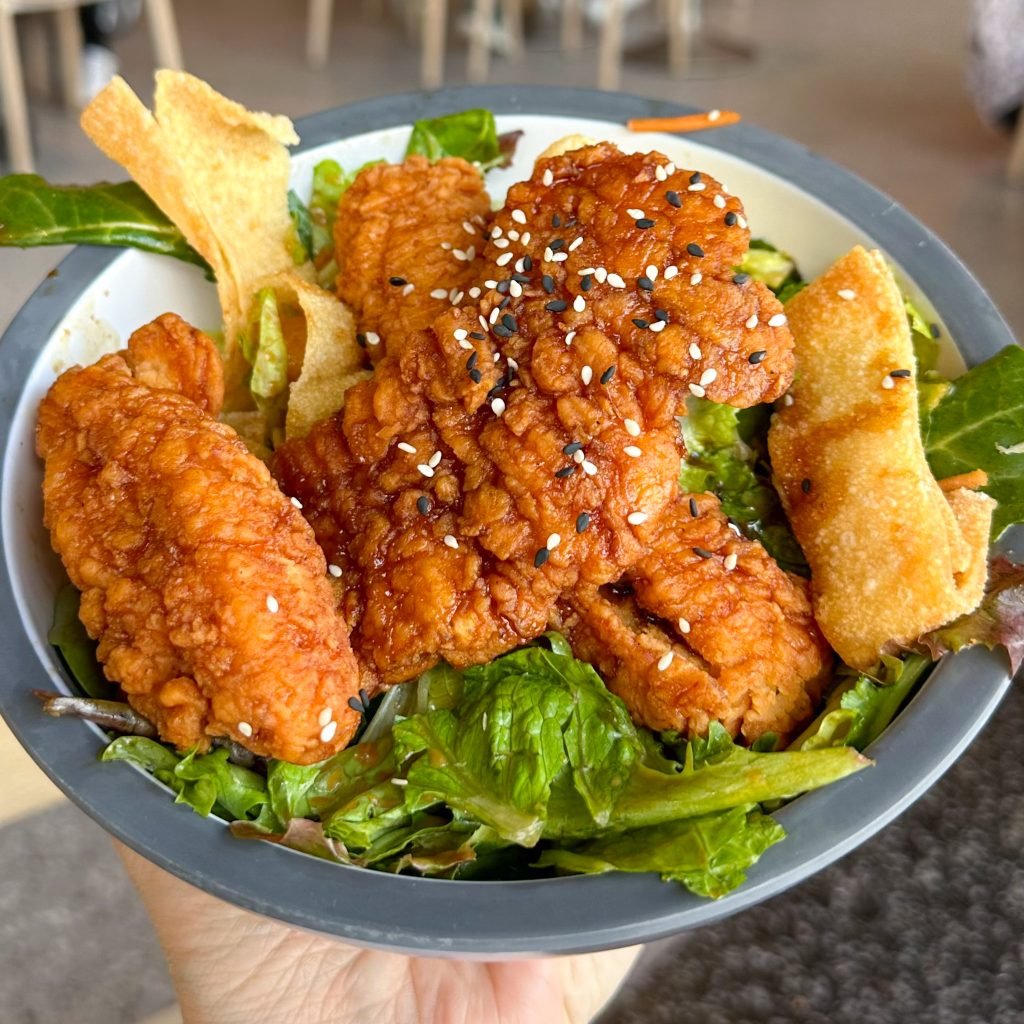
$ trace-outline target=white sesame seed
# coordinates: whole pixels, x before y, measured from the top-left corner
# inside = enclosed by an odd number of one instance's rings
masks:
[[[698,360],[702,358],[702,351],[696,343],[691,343],[689,347],[689,354],[692,359]]]
[[[645,275],[652,281],[656,280],[659,272],[657,267],[654,265],[648,265],[645,269]]]
[[[243,737],[248,738],[252,737],[253,731],[251,724],[245,721],[240,721],[237,726],[238,731]]]
[[[577,271],[577,276],[587,276],[596,275],[596,268],[591,267],[587,267]]]
[[[599,284],[605,283],[608,278],[608,272],[603,266],[595,268],[594,273],[594,277]]]
[[[289,500],[292,505],[297,509],[300,510],[303,508],[303,504],[297,497],[291,496]]]
[[[725,199],[723,195],[719,194],[714,197],[713,202],[716,207],[722,209],[727,205]]]
[[[689,185],[687,189],[690,192],[697,192],[702,191],[706,189],[706,183],[702,182],[696,182]]]
[[[746,329],[753,329],[757,327],[758,323],[758,318],[756,314],[752,314],[745,323]]]
[[[462,224],[463,229],[470,235],[476,235],[476,230],[473,224],[468,221],[464,221]]]
[[[460,261],[468,261],[469,258],[466,251],[457,248],[452,250],[452,254],[454,258]]]
[[[489,315],[489,320],[491,325],[496,324],[501,314],[500,308],[496,305],[491,311]]]
[[[554,178],[551,168],[546,168],[542,176],[542,182],[544,186],[550,186],[553,184]]]
[[[714,109],[709,112],[707,116],[709,121],[712,122],[717,121],[721,116],[721,111],[718,109]]]
[[[556,252],[552,258],[552,262],[565,262],[568,258],[568,253],[564,252]]]
[[[554,254],[552,249],[549,246],[544,249],[543,258],[545,262],[551,262]]]
[[[494,239],[500,238],[502,235],[502,228],[498,225],[494,225],[491,232],[491,238]]]
[[[574,241],[570,243],[568,247],[568,251],[571,252],[575,251],[583,242],[583,236],[578,236]]]
[[[506,404],[504,400],[499,397],[497,397],[492,400],[491,405],[492,412],[497,416],[501,416],[506,409]]]
[[[464,350],[468,351],[472,350],[474,346],[469,340],[463,339],[458,342],[459,347]]]
[[[667,322],[660,320],[656,320],[649,324],[649,330],[654,333],[659,333],[667,327]]]
[[[279,611],[279,601],[272,595],[268,595],[266,598],[266,607],[269,612],[276,613]]]
[[[887,375],[882,379],[882,387],[888,390],[894,388],[895,384],[894,380],[891,376]]]
[[[446,534],[443,539],[443,543],[449,548],[454,550],[459,548],[458,540],[452,534]]]
[[[340,578],[342,575],[342,569],[337,565],[332,563],[327,566],[330,575],[335,578]]]
[[[523,273],[525,270],[525,257],[522,257],[515,263],[514,268],[517,273]]]
[[[706,387],[715,381],[718,375],[717,371],[713,368],[707,368],[702,374],[699,381],[700,386]]]
[[[446,299],[448,292],[443,288],[436,288],[430,292],[430,297],[434,299]]]
[[[668,669],[674,660],[674,651],[669,650],[662,655],[657,664],[658,671],[664,671]]]
[[[624,421],[624,426],[627,432],[631,436],[636,437],[641,434],[641,428],[638,422],[630,418],[626,418]]]
[[[453,247],[450,242],[443,242],[440,244],[440,248],[445,251],[451,251]]]
[[[495,350],[493,357],[493,362],[498,363],[501,357],[501,353]]]
[[[724,567],[727,571],[731,571],[735,569],[738,561],[738,556],[734,553],[729,553],[724,560]]]
[[[634,219],[641,219],[645,218],[645,214],[643,210],[635,208],[631,208],[626,211],[629,216]]]
[[[398,777],[394,777],[390,780],[392,784],[400,787],[408,785],[408,780],[403,778]]]
[[[480,287],[475,286],[470,288],[468,293],[471,298],[475,299],[480,297],[481,293]]]
[[[581,464],[584,473],[590,476],[596,475],[598,471],[596,465],[588,460],[584,460]]]
[[[698,271],[693,273],[690,278],[690,286],[696,286],[701,282],[702,278],[702,273]]]
[[[565,342],[566,346],[571,346],[573,340],[577,333],[574,329],[566,333]]]
[[[551,533],[548,538],[545,546],[549,551],[553,551],[559,546],[561,539],[560,535],[557,533]]]
[[[531,233],[528,231],[523,233],[520,240],[524,246],[528,246],[530,244],[532,237]]]
[[[578,313],[582,313],[586,307],[586,301],[581,293],[575,297],[573,304],[573,309]]]
[[[464,292],[460,290],[455,292],[450,298],[451,304],[455,305],[459,304],[464,296]]]
[[[691,629],[690,623],[685,618],[679,617],[677,624],[680,632],[687,635]]]
[[[676,166],[674,162],[669,162],[666,166],[666,173],[670,176],[676,172]]]
[[[613,273],[609,273],[607,277],[607,281],[610,286],[621,289],[625,288],[625,282],[619,274]]]
[[[320,741],[323,743],[329,743],[334,737],[337,731],[337,721],[331,721],[323,727],[319,735]]]
[[[523,287],[517,280],[511,280],[509,287],[509,294],[515,298],[521,297],[523,293]]]
[[[511,217],[514,222],[525,225],[527,222],[526,214],[520,209],[515,209],[511,211]]]
[[[495,265],[502,267],[506,266],[514,258],[514,254],[511,252],[505,252],[495,259]]]
[[[845,300],[850,301],[856,298],[856,292],[850,289],[841,289],[836,293],[839,297]]]
[[[581,370],[581,378],[584,385],[588,385],[592,382],[593,373],[592,368],[588,365],[584,365]]]
[[[513,228],[508,231],[508,238],[513,241],[517,241],[520,239],[520,235],[518,231]]]
[[[403,297],[406,297],[412,293],[415,289],[415,285],[411,282],[408,282],[402,289],[402,293]]]
[[[500,238],[493,241],[493,245],[498,248],[503,250],[508,248],[511,243],[508,239],[504,238]]]
[[[655,176],[658,181],[663,181],[667,180],[667,174],[663,165],[657,165],[655,169]]]
[[[497,280],[493,279],[488,279],[483,282],[485,288],[492,289],[497,288]]]
[[[665,270],[663,276],[665,280],[670,280],[674,278],[678,275],[679,271],[678,267],[674,265],[669,265]]]
[[[784,406],[789,407],[794,404],[794,397],[788,393],[783,396],[782,402],[783,401]]]
[[[468,336],[468,331],[463,328],[456,328],[453,332],[453,337],[458,341],[465,340]]]
[[[440,450],[436,450],[431,456],[428,461],[428,465],[432,468],[436,468],[442,460],[442,453]]]
[[[642,525],[649,518],[647,513],[640,511],[635,511],[627,514],[627,522],[631,525]]]
[[[739,225],[742,229],[746,229],[748,227],[748,223],[746,219],[742,214],[737,214],[737,221]]]
[[[705,397],[705,391],[703,387],[697,384],[691,383],[688,386],[691,393],[696,397],[701,398]]]
[[[586,459],[585,452],[581,449],[574,452],[572,457],[574,462],[577,464],[582,464]]]
[[[407,442],[401,441],[396,446],[402,451],[411,454],[416,454],[417,449],[412,445]]]
[[[333,711],[330,707],[326,707],[320,711],[318,718],[318,724],[322,727],[327,725],[333,719]]]
[[[780,327],[787,323],[787,318],[785,314],[781,313],[777,313],[768,320],[768,327]]]
[[[630,445],[623,448],[624,453],[633,458],[638,458],[642,456],[642,451],[638,446]]]
[[[515,359],[511,357],[507,357],[507,364],[510,369],[514,371],[518,369],[518,363]]]
[[[425,478],[432,478],[435,474],[433,468],[426,464],[419,464],[416,468]]]
[[[482,328],[486,331],[489,325],[487,320],[481,313],[478,317],[478,321]]]
[[[375,332],[369,331],[365,334],[366,343],[370,346],[375,346],[379,344],[381,340],[379,335]]]

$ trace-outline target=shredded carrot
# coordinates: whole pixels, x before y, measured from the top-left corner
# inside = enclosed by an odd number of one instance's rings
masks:
[[[965,488],[973,490],[986,486],[988,482],[988,477],[984,470],[977,469],[938,481],[940,488],[947,493],[960,488]]]
[[[628,129],[632,131],[642,131],[680,133],[686,133],[731,125],[739,122],[742,118],[737,112],[723,110],[704,113],[669,117],[657,117],[632,119],[627,122]]]

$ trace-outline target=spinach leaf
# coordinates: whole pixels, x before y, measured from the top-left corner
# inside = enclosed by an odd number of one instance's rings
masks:
[[[462,158],[476,165],[483,174],[491,168],[509,166],[520,133],[498,137],[494,115],[486,109],[473,109],[432,119],[415,121],[405,155],[422,155],[433,161],[449,156]]]
[[[71,583],[67,583],[59,591],[55,602],[53,622],[48,634],[48,642],[57,648],[74,680],[88,696],[99,699],[111,699],[118,697],[119,689],[105,677],[96,657],[97,644],[88,634],[79,617],[80,594]]]

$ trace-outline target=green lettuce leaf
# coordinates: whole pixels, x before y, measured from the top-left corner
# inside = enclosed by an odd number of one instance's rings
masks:
[[[118,697],[118,688],[105,677],[96,657],[97,644],[88,634],[79,617],[80,593],[71,583],[67,583],[59,591],[55,602],[53,622],[48,634],[48,642],[57,648],[72,677],[85,694],[98,699],[109,699]]]
[[[81,244],[128,247],[169,256],[200,266],[212,277],[208,264],[187,242],[181,232],[135,182],[103,183],[89,186],[53,185],[34,173],[0,177],[0,246],[31,247],[50,245]]]
[[[739,272],[746,273],[755,279],[761,281],[781,298],[781,293],[785,290],[788,298],[795,293],[794,288],[803,282],[792,257],[769,243],[761,239],[752,239],[748,250],[740,264],[735,269]]]
[[[979,644],[991,649],[1001,646],[1007,650],[1011,667],[1011,674],[1015,675],[1024,658],[1024,567],[998,554],[990,563],[985,595],[978,608],[953,622],[922,637],[921,641],[934,659]]]
[[[770,409],[766,406],[743,410],[692,397],[687,400],[687,416],[680,421],[687,452],[680,469],[680,487],[687,493],[713,492],[720,499],[723,511],[749,538],[759,540],[785,570],[808,574],[807,564],[784,515],[779,497],[771,483],[766,440]]]
[[[904,297],[905,307],[911,331],[911,335],[919,377],[923,374],[934,370],[938,359],[939,349],[937,338],[933,333],[932,328],[909,298]]]
[[[484,109],[473,109],[432,119],[415,121],[405,155],[422,155],[433,161],[446,157],[459,157],[477,165],[482,174],[495,167],[509,166],[517,138],[523,133],[513,133],[499,137],[493,113]]]
[[[249,389],[257,399],[273,399],[283,394],[288,386],[287,371],[288,355],[275,293],[272,287],[259,290],[256,296],[248,332],[242,338],[242,353],[252,366]]]
[[[314,244],[314,227],[309,208],[293,190],[289,190],[287,198],[288,208],[292,223],[292,229],[286,243],[294,263],[299,266],[313,257],[315,251]]]
[[[929,464],[936,478],[941,479],[981,468],[988,474],[988,484],[983,489],[998,502],[993,518],[991,535],[993,542],[1012,524],[1024,522],[1024,350],[1016,346],[1009,346],[954,381],[923,423],[924,444]]]
[[[545,849],[536,862],[537,867],[552,867],[576,873],[600,873],[613,870],[632,872],[658,872],[665,881],[678,881],[697,895],[718,899],[744,882],[747,870],[767,848],[786,837],[779,823],[751,806],[738,806],[722,813],[667,823],[600,838],[568,847]]]

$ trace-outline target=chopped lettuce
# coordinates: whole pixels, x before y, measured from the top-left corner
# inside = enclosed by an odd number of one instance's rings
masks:
[[[306,205],[293,190],[289,190],[287,198],[289,212],[292,222],[292,230],[286,242],[290,254],[295,264],[300,265],[311,259],[315,253],[314,242],[314,227],[309,209]]]
[[[273,288],[260,289],[255,298],[248,331],[242,335],[241,344],[243,355],[252,367],[249,386],[255,399],[273,399],[284,394],[287,388],[288,351],[286,346],[276,294]]]
[[[723,512],[751,538],[760,541],[784,569],[804,574],[808,572],[806,562],[784,516],[779,497],[771,482],[767,456],[766,436],[770,411],[766,405],[743,410],[692,397],[687,401],[687,415],[681,422],[687,454],[681,465],[680,486],[687,493],[712,492],[720,498]]]
[[[437,118],[415,121],[405,156],[422,155],[433,161],[446,157],[460,157],[473,164],[483,173],[493,168],[509,166],[520,132],[498,136],[494,115],[486,109],[472,109]]]
[[[786,299],[792,296],[803,281],[792,257],[769,243],[761,239],[752,239],[748,250],[740,264],[735,269],[739,272],[746,273],[755,279],[761,281],[783,301],[781,292],[786,291]]]
[[[937,337],[928,321],[926,321],[912,301],[904,296],[905,307],[911,331],[911,335],[919,376],[935,370],[939,352]]]
[[[1009,346],[952,382],[923,423],[924,444],[930,467],[938,480],[981,468],[989,478],[984,490],[999,502],[994,512],[991,537],[994,542],[1011,524],[1024,522],[1024,401],[1024,350],[1016,346]]]
[[[50,644],[57,648],[72,677],[84,693],[93,698],[108,699],[117,695],[117,688],[106,679],[96,657],[96,642],[88,634],[79,617],[80,593],[71,583],[67,583],[59,591],[55,602],[53,622],[47,637]]]

